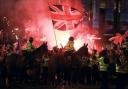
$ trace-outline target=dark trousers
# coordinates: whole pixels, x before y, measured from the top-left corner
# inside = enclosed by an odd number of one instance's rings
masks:
[[[64,74],[65,72],[64,71],[65,69],[63,64],[58,64],[57,67],[57,72],[58,82],[60,83],[64,78]]]
[[[89,66],[85,67],[85,72],[86,70],[85,74],[86,84],[90,85],[91,83],[91,67],[87,67]]]
[[[65,82],[68,82],[69,86],[71,83],[71,67],[65,67],[64,78]]]
[[[100,89],[108,89],[108,71],[100,71],[101,86]]]
[[[116,88],[117,89],[125,89],[127,80],[127,74],[125,73],[117,73]]]
[[[47,84],[48,78],[48,67],[45,67],[44,65],[43,70],[43,75],[42,76],[44,80],[44,84]]]
[[[98,66],[97,65],[93,65],[92,68],[91,75],[92,73],[92,84],[95,85],[98,83],[100,78]]]
[[[90,85],[92,82],[92,78],[91,80],[92,75],[91,74],[92,72],[91,67],[87,66],[83,66],[80,70],[79,79],[80,77],[79,82],[82,84],[86,84]]]
[[[85,75],[86,71],[85,66],[84,66],[80,68],[79,75],[79,83],[84,84],[85,84]]]
[[[2,88],[4,86],[6,74],[6,69],[1,63],[0,66],[0,88]]]
[[[71,69],[73,70],[72,71],[71,75],[72,79],[72,83],[75,84],[78,82],[78,72],[79,68],[75,67]]]

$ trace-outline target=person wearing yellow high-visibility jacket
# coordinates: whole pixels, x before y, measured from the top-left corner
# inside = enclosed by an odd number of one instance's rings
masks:
[[[68,55],[71,56],[72,56],[73,52],[75,51],[74,44],[74,38],[73,37],[69,37],[69,40],[64,48],[65,52],[65,56],[67,57]]]
[[[128,67],[128,61],[126,55],[124,55],[123,49],[122,51],[118,58],[116,62],[116,70],[117,78],[116,85],[116,89],[125,89],[127,81],[127,77]]]
[[[30,37],[28,42],[27,42],[25,50],[29,52],[32,52],[35,48],[33,44],[33,39],[34,38]]]
[[[74,51],[74,38],[72,37],[70,37],[68,42],[67,43],[65,47],[65,51]]]
[[[90,55],[85,56],[87,55],[83,55],[81,59],[81,63],[80,74],[80,83],[90,85],[91,83],[91,66]],[[86,83],[85,81],[86,79]]]
[[[32,53],[35,48],[33,45],[33,39],[34,41],[33,37],[30,37],[28,42],[27,42],[25,50],[26,50],[26,51],[25,55],[27,60],[29,60],[29,64],[27,65],[30,70],[33,66],[33,63],[34,59],[32,54],[31,51]]]
[[[92,73],[91,71],[92,75],[92,84],[95,85],[99,82],[99,65],[98,67],[99,63],[97,60],[99,58],[99,54],[98,54],[97,50],[93,50],[93,53],[90,59],[91,60],[91,64],[92,68],[91,69]]]
[[[66,60],[67,63],[65,68],[66,72],[65,70],[65,76],[64,77],[65,81],[67,81],[70,86],[71,82],[71,70],[72,70],[71,66],[71,62],[73,58],[73,54],[75,50],[74,49],[74,38],[73,37],[69,37],[69,39],[65,47],[64,48],[64,52],[65,50],[64,54],[65,58],[67,61]]]
[[[109,60],[107,56],[107,50],[103,50],[101,53],[100,51],[99,58],[97,58],[98,64],[99,62],[99,68],[100,74],[101,84],[100,89],[108,89],[108,72]]]
[[[49,68],[48,69],[50,58],[48,54],[49,53],[47,53],[43,55],[42,60],[41,66],[42,68],[42,75],[41,73],[43,80],[44,78],[44,84],[47,85],[48,80]]]

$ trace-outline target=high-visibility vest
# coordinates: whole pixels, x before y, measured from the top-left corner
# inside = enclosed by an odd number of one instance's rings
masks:
[[[32,43],[28,42],[26,46],[25,50],[30,52],[34,50],[34,45],[33,47]]]
[[[116,64],[116,72],[119,73],[126,73],[126,69],[125,68],[127,67],[122,68],[122,67]]]
[[[68,41],[68,42],[65,47],[65,51],[73,51],[74,49],[74,42],[72,41]]]
[[[128,51],[128,43],[126,46],[126,50]]]
[[[126,73],[128,73],[128,64],[125,68]]]
[[[121,65],[116,64],[116,72],[119,73],[128,73],[128,65],[127,64],[123,65],[125,64],[119,64]],[[122,68],[122,66],[123,66],[123,67]]]
[[[99,70],[102,71],[107,71],[108,69],[108,64],[104,63],[104,57],[100,57],[99,59],[98,57],[99,66]]]
[[[48,63],[50,59],[48,58],[44,58],[44,62],[43,66],[46,67],[48,67]]]
[[[125,73],[126,73],[127,63],[128,63],[126,59],[125,60],[125,56],[121,55],[118,60],[120,62],[118,63],[117,61],[116,66],[116,72]]]

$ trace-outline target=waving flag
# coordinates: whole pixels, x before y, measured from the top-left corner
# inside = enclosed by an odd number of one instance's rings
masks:
[[[54,28],[55,28],[62,31],[69,30],[71,30],[78,26],[78,25],[83,19],[82,12],[81,14],[78,10],[67,4],[54,5],[49,3],[49,8],[51,15],[52,20]]]
[[[109,37],[109,41],[112,41],[114,44],[119,45],[117,44],[121,45],[121,43],[122,43],[124,39],[124,35],[119,34],[121,33],[116,33],[116,35],[110,38]]]

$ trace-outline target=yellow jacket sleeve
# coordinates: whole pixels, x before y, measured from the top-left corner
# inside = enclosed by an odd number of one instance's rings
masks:
[[[65,51],[70,51],[74,50],[74,42],[73,41],[69,41],[66,45],[65,47]]]
[[[26,46],[25,50],[30,51],[30,52],[34,50],[34,45],[33,47],[32,43],[28,42]]]

